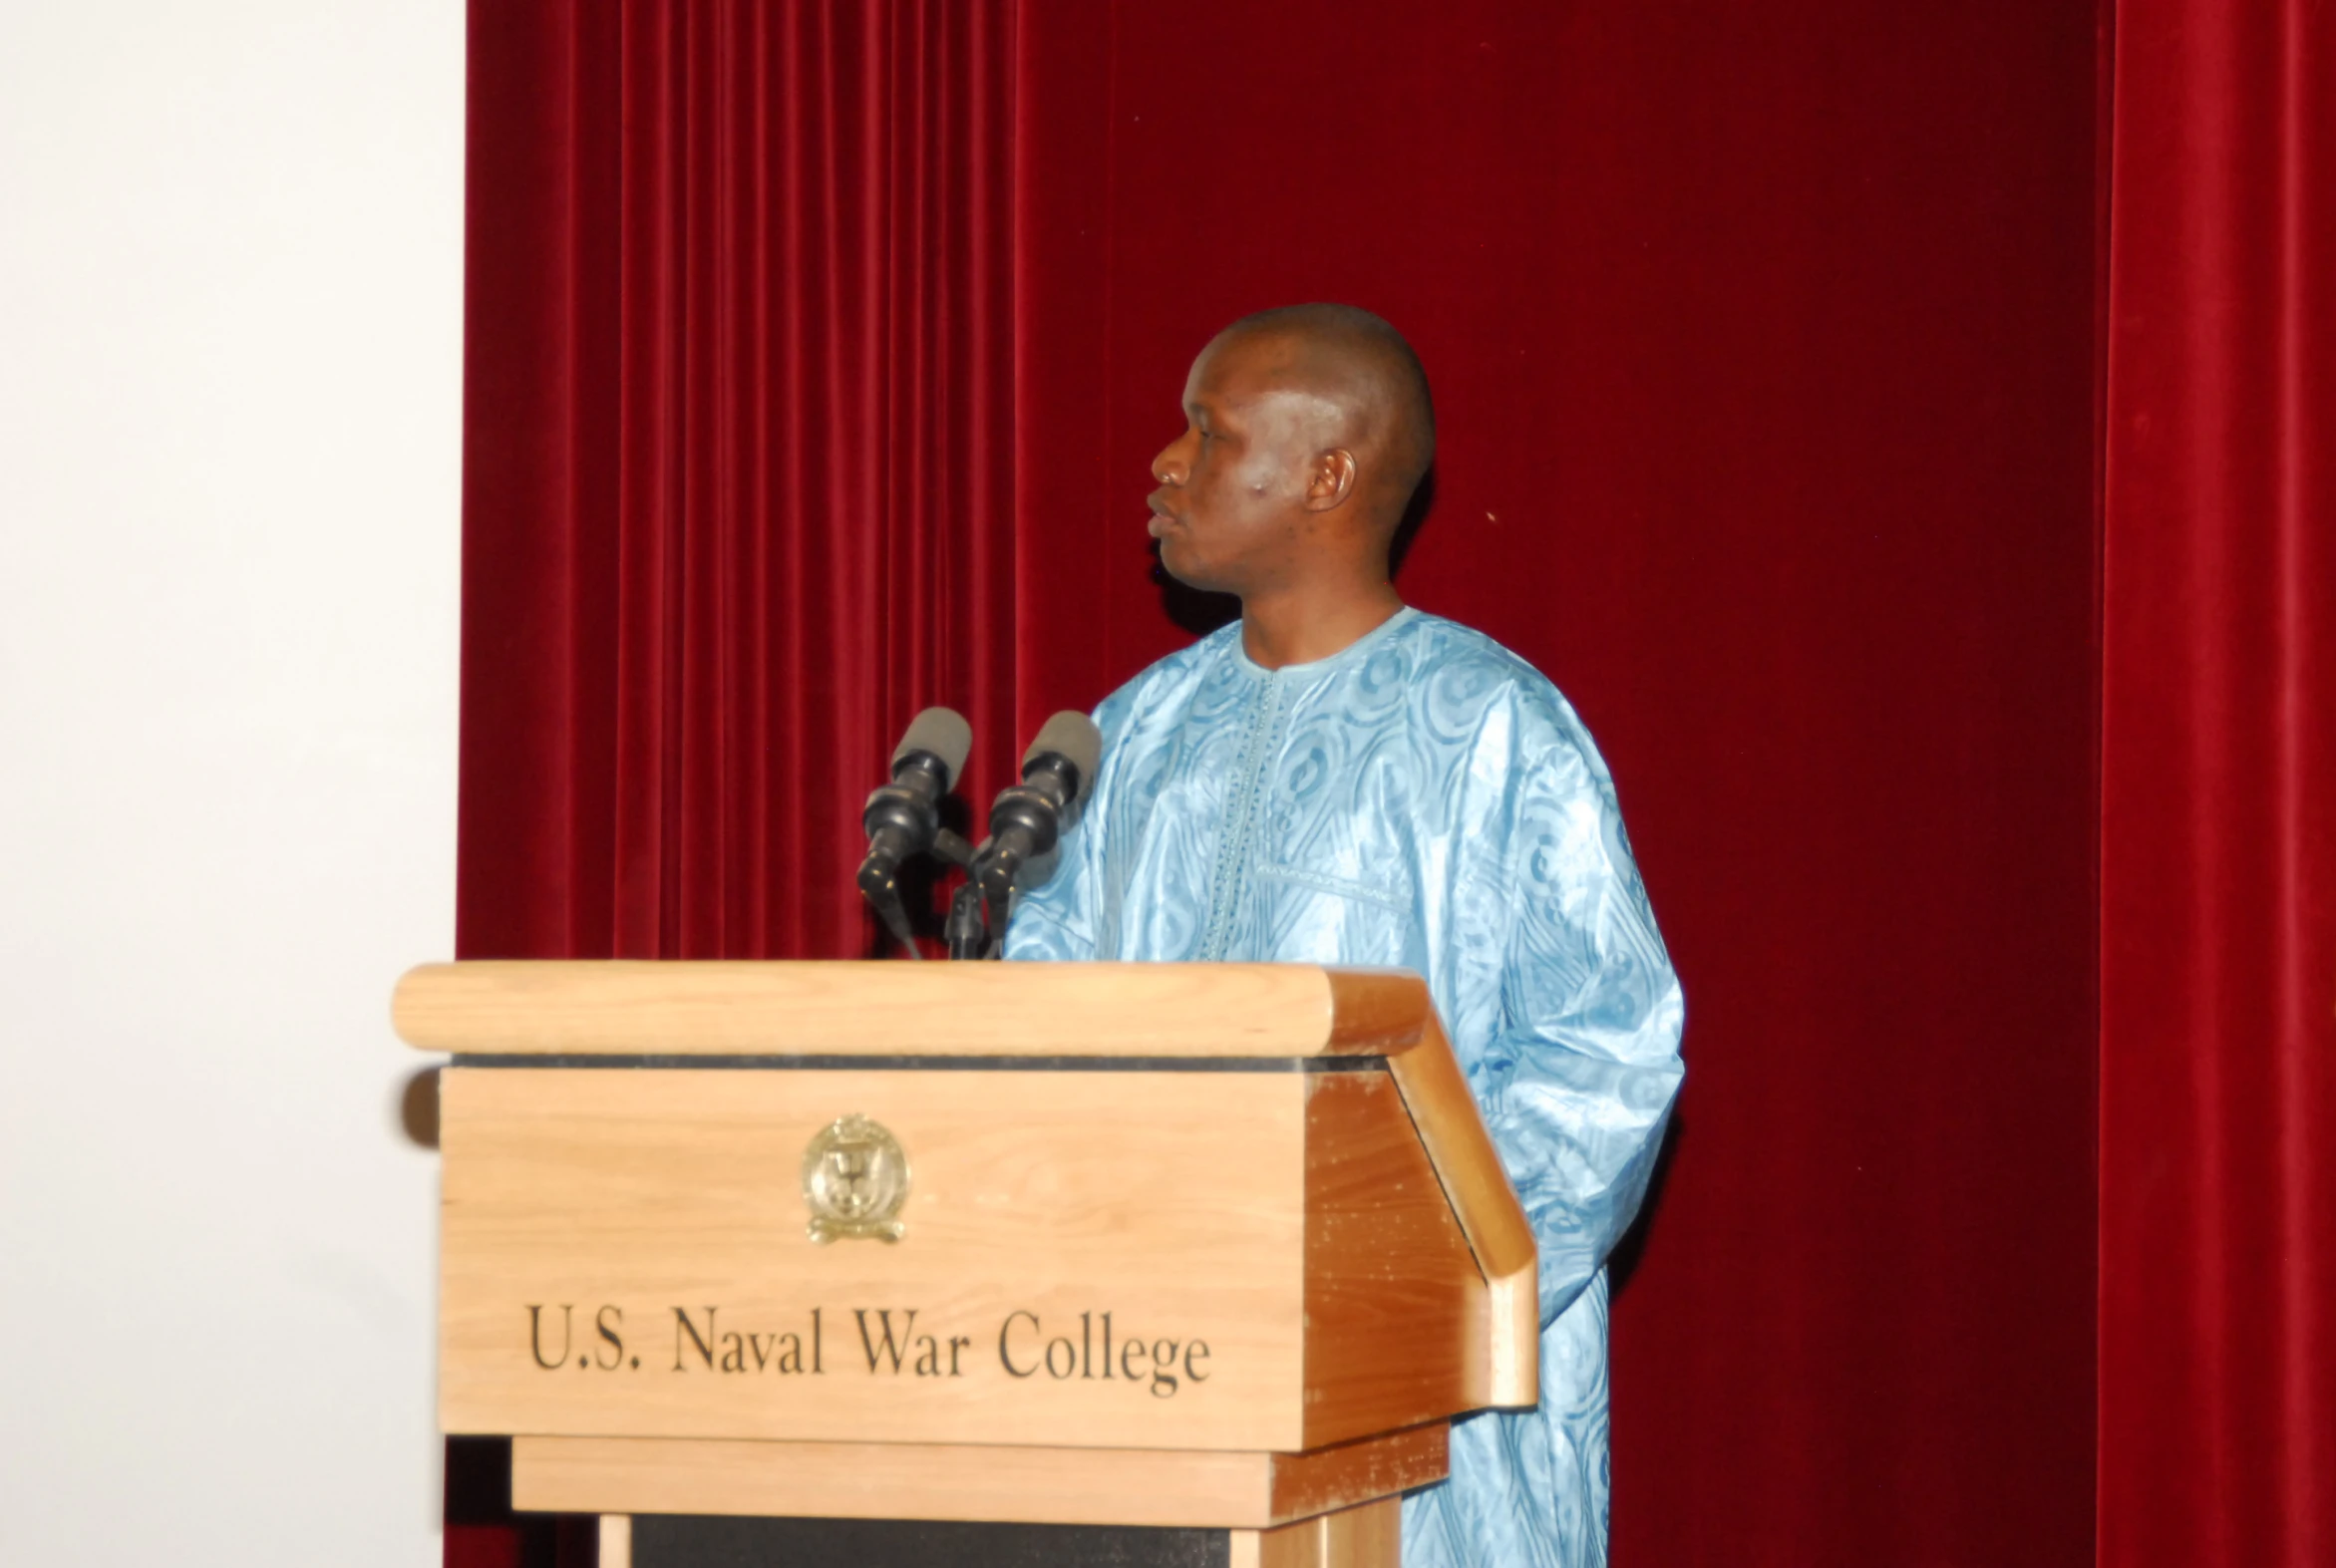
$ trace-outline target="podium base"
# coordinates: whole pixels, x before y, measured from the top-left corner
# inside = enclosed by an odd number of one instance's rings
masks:
[[[632,1520],[629,1568],[1056,1568],[1068,1564],[1107,1568],[1230,1568],[1227,1530],[839,1519],[797,1519],[643,1515]]]
[[[1391,1497],[1273,1529],[1231,1530],[1197,1528],[673,1515],[603,1515],[601,1520],[599,1568],[1400,1568],[1400,1502]]]

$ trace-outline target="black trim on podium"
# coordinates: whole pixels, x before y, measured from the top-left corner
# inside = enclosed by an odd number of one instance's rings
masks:
[[[1229,1532],[1217,1529],[796,1518],[635,1515],[632,1524],[632,1568],[1228,1568]]]

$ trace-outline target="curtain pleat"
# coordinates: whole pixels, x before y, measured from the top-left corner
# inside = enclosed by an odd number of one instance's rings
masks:
[[[542,165],[523,203],[474,204],[470,294],[475,350],[521,331],[551,359],[533,379],[473,367],[460,946],[468,955],[854,956],[874,941],[852,885],[857,809],[908,717],[931,702],[965,710],[978,736],[968,798],[1004,782],[1014,753],[1009,310],[1011,7],[1002,0],[766,4],[640,0],[604,8],[542,0],[480,15],[498,90],[474,93],[474,140],[525,145]]]
[[[2117,9],[2107,450],[2101,1100],[2100,1562],[2107,1568],[2316,1568],[2336,1560],[2336,15],[2305,0],[2236,7],[2209,0],[2124,0]]]

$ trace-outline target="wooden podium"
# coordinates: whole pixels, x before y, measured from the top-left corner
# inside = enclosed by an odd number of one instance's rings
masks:
[[[1399,1492],[1444,1476],[1453,1415],[1536,1401],[1536,1257],[1529,1231],[1419,979],[1406,973],[1266,965],[510,962],[423,966],[400,983],[394,1017],[406,1042],[455,1058],[443,1075],[440,1411],[447,1432],[509,1435],[514,1507],[602,1515],[603,1564],[664,1568],[719,1536],[722,1561],[776,1561],[735,1545],[745,1520],[961,1521],[1090,1531],[997,1537],[980,1560],[1395,1565]]]

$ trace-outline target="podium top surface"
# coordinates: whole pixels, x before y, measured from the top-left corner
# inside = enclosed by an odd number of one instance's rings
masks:
[[[1383,1056],[1410,1048],[1434,1019],[1426,984],[1411,972],[1270,964],[617,961],[493,961],[424,965],[402,978],[393,1003],[394,1027],[407,1044],[423,1051],[496,1056],[742,1056],[1227,1059]]]

